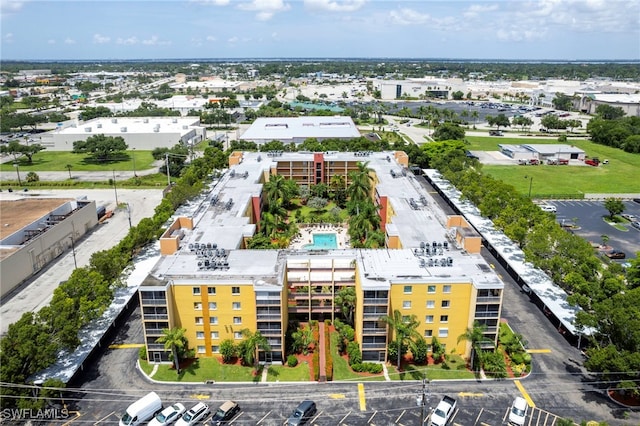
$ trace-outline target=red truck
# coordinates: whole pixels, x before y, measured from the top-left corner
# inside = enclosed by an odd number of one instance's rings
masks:
[[[587,159],[585,160],[585,164],[597,167],[598,165],[599,167],[600,162],[598,158],[593,158],[591,159]]]

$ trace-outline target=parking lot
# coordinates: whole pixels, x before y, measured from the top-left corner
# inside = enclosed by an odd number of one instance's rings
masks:
[[[604,206],[604,201],[598,200],[560,200],[556,201],[546,201],[545,204],[556,206],[557,210],[556,217],[558,222],[562,225],[577,224],[578,228],[572,232],[590,242],[603,243],[603,234],[609,238],[607,244],[615,249],[623,251],[626,255],[626,259],[619,262],[624,262],[631,258],[635,258],[640,249],[640,230],[633,228],[629,222],[621,224],[625,230],[621,230],[604,222],[603,217],[610,215]],[[624,212],[640,217],[640,204],[632,201],[624,201],[625,208]]]

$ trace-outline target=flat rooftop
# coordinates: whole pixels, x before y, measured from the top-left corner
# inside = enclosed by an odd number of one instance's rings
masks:
[[[172,133],[185,134],[192,130],[193,127],[199,127],[199,117],[114,117],[112,118],[98,118],[84,122],[80,124],[53,131],[54,134],[67,134],[71,135],[80,134],[88,135],[132,133],[134,134],[155,133]]]
[[[74,199],[29,198],[11,199],[8,200],[0,198],[0,241],[46,215],[47,213],[52,211],[70,201]]]

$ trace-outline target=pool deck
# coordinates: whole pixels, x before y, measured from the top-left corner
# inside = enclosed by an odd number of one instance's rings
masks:
[[[345,249],[350,248],[346,226],[342,225],[324,224],[315,224],[311,225],[301,225],[299,228],[299,232],[298,236],[291,240],[290,249],[304,249],[304,245],[313,244],[313,234],[323,234],[332,233],[336,234],[336,238],[338,246],[337,249]]]

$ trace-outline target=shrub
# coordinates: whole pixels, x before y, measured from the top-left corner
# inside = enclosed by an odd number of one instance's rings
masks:
[[[234,341],[231,339],[226,339],[222,341],[219,348],[223,363],[229,363],[236,355],[237,350]]]
[[[327,381],[331,381],[333,377],[333,362],[331,350],[330,339],[330,328],[329,330],[330,321],[326,320],[325,321],[324,335],[325,343],[325,373]]]
[[[518,353],[516,352],[509,355],[513,364],[523,364],[524,362],[524,358],[523,353]]]
[[[379,374],[382,372],[383,368],[381,364],[374,363],[368,362],[362,363],[356,363],[351,365],[352,370],[356,372],[365,372],[375,374]]]
[[[360,348],[358,342],[352,341],[347,344],[347,354],[349,358],[349,365],[358,364],[362,362],[362,356],[360,350]]]
[[[527,366],[523,363],[519,364],[512,364],[511,367],[514,376],[518,377],[522,376],[523,373],[527,371]]]
[[[146,346],[141,346],[143,347],[140,347],[138,355],[140,360],[147,360],[147,353]]]
[[[416,339],[414,347],[412,350],[413,359],[416,364],[424,364],[427,362],[428,350],[428,345],[425,339],[421,337]]]
[[[399,341],[396,340],[389,342],[388,346],[387,351],[388,349],[387,360],[390,362],[397,362],[398,356],[398,342]],[[402,343],[401,348],[402,354],[406,354],[408,347],[406,343]]]
[[[319,351],[314,351],[312,359],[313,364],[313,368],[314,380],[318,382],[320,374],[319,372],[320,368],[319,363]]]
[[[295,355],[289,355],[287,358],[287,364],[289,367],[293,367],[297,366],[298,362],[298,361]]]

